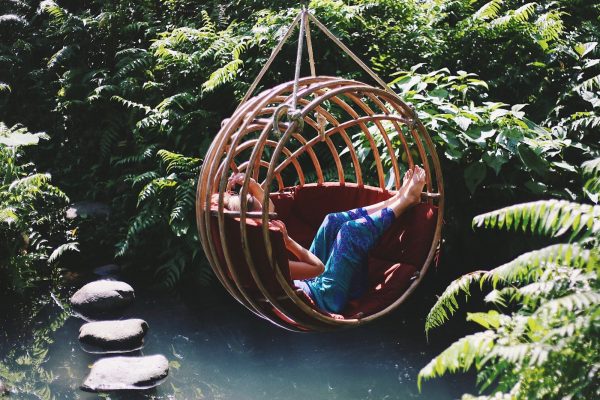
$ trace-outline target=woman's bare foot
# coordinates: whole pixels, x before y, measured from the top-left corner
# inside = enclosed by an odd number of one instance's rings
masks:
[[[403,176],[402,185],[399,190],[395,193],[393,197],[397,199],[400,199],[403,195],[410,182],[412,179],[413,175],[413,171],[412,169],[408,169]]]
[[[421,195],[426,179],[425,171],[420,166],[415,166],[413,170],[409,170],[406,174],[402,186],[396,195],[390,199],[392,201],[386,206],[392,209],[396,217],[400,216],[406,210],[420,202]]]
[[[403,192],[403,196],[406,202],[410,205],[414,205],[420,203],[421,193],[426,182],[426,177],[425,170],[419,166],[415,166],[412,175],[411,179],[402,187],[406,186]]]

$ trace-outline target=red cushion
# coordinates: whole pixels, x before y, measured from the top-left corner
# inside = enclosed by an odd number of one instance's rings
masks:
[[[378,258],[390,261],[392,263],[401,262],[411,264],[416,266],[420,269],[424,263],[429,252],[435,231],[437,219],[437,207],[426,203],[421,203],[408,210],[405,214],[401,215],[390,228],[382,237],[377,245],[371,252],[371,254],[376,254]]]
[[[255,220],[248,220],[246,226],[248,243],[254,265],[264,285],[272,295],[280,296],[284,294],[269,264],[261,224]],[[248,267],[241,245],[241,235],[239,218],[233,218],[226,216],[224,220],[224,226],[225,238],[228,245],[228,252],[241,284],[247,291],[257,294],[259,290]],[[282,235],[278,228],[269,227],[270,239],[276,261],[281,267],[282,272],[286,280],[290,281],[288,260]],[[220,263],[226,267],[228,279],[234,280],[227,268],[219,234],[217,216],[210,216],[213,220],[211,225],[212,229],[212,236]]]
[[[358,317],[360,313],[364,316],[369,315],[384,309],[398,299],[403,292],[409,287],[412,278],[417,270],[413,265],[401,263],[390,265],[389,261],[374,258],[370,258],[369,263],[369,286],[366,293],[360,298],[355,300],[350,301],[344,312],[345,317]]]

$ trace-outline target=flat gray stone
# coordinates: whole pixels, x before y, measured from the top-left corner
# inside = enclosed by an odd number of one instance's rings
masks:
[[[125,282],[110,280],[98,280],[85,285],[74,294],[71,298],[71,302],[75,309],[80,312],[93,314],[108,313],[120,310],[131,304],[135,297],[133,288]]]
[[[74,203],[67,209],[66,214],[66,219],[85,218],[108,218],[110,214],[110,207],[106,204],[97,202],[87,201],[82,201]]]
[[[162,355],[151,355],[153,356],[135,357],[114,357],[104,358],[97,361],[92,365],[91,370],[81,387],[84,390],[94,392],[125,390],[142,390],[154,387],[162,383],[168,375],[169,367],[169,361]]]
[[[115,320],[92,322],[87,323],[81,326],[79,332],[79,339],[84,350],[91,353],[116,353],[136,351],[143,347],[144,337],[148,329],[148,325],[143,319],[129,319],[125,320]]]

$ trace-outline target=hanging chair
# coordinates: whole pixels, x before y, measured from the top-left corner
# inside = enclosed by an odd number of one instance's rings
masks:
[[[323,331],[360,325],[381,317],[398,307],[415,290],[436,257],[440,242],[444,203],[442,173],[433,142],[415,112],[311,14],[304,6],[276,48],[233,115],[225,120],[205,156],[198,183],[197,202],[197,222],[203,248],[216,276],[232,296],[254,313],[281,327],[296,331]],[[290,277],[288,261],[294,257],[287,251],[281,232],[268,222],[276,218],[284,222],[289,235],[307,249],[327,213],[343,211],[375,203],[391,197],[400,186],[403,173],[416,164],[421,165],[426,173],[426,183],[421,203],[413,207],[395,221],[371,252],[368,261],[368,290],[362,297],[351,301],[342,314],[332,314],[318,308],[303,291],[295,287]],[[313,22],[377,81],[381,89],[353,80],[316,75],[310,37],[309,20]],[[249,97],[296,25],[300,27],[295,79]],[[223,199],[229,177],[236,172],[247,174],[238,194],[246,198],[251,177],[261,184],[265,194],[261,212],[249,212],[245,201],[237,213],[224,208]],[[306,37],[311,71],[311,77],[299,78],[300,64],[304,37]],[[268,212],[268,198],[274,202],[276,213]],[[211,200],[216,192],[219,197],[216,203]]]

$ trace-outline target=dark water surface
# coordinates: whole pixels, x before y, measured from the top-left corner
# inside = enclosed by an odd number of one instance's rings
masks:
[[[100,356],[83,353],[76,338],[82,321],[75,317],[69,317],[52,298],[41,299],[45,309],[35,319],[31,334],[22,337],[21,349],[11,351],[6,342],[0,350],[0,359],[11,372],[23,373],[10,398],[96,399],[100,397],[114,399],[346,399],[453,399],[472,388],[471,378],[453,376],[426,382],[421,394],[417,388],[416,377],[419,369],[449,343],[427,344],[423,331],[423,315],[415,315],[406,308],[370,325],[332,333],[292,333],[276,327],[252,314],[228,297],[209,307],[194,307],[176,299],[139,295],[135,303],[123,317],[138,317],[146,320],[150,327],[143,350],[134,354],[141,355],[164,354],[170,361],[170,375],[162,385],[143,394],[125,393],[102,395],[86,393],[79,389],[92,364]],[[7,328],[12,324],[2,324],[0,331]],[[35,356],[41,361],[39,367],[35,364]],[[36,391],[36,395],[23,393]]]

